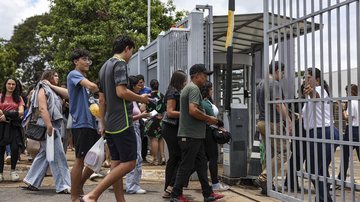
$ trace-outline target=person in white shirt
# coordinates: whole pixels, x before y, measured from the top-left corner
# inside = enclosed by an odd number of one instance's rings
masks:
[[[330,101],[323,100],[321,101],[308,100],[305,104],[302,110],[303,114],[304,128],[307,132],[306,136],[310,139],[310,159],[308,159],[310,162],[310,173],[313,174],[317,173],[320,177],[326,170],[326,177],[329,177],[329,173],[328,171],[331,160],[331,156],[334,155],[331,151],[331,144],[327,143],[317,143],[317,153],[315,150],[315,145],[314,140],[319,139],[323,139],[323,129],[325,133],[325,139],[331,139],[331,124],[333,124],[332,120],[330,116]],[[317,68],[308,68],[307,75],[307,85],[305,85],[304,94],[308,99],[317,98],[328,98],[329,96],[328,85],[324,79],[324,87],[321,86],[322,77],[321,71]],[[319,180],[318,186],[316,186],[315,180],[312,180],[313,185],[319,192],[319,197],[317,201],[325,201],[325,196],[328,202],[333,202],[329,190],[329,184],[327,184],[325,191],[324,189],[323,181]],[[335,140],[339,140],[339,133],[338,129],[334,127],[333,135]],[[322,146],[325,146],[325,152],[324,154]],[[325,158],[325,166],[323,163],[323,158]],[[317,164],[317,172],[315,171],[316,167],[315,163]],[[317,162],[315,162],[315,156],[317,157]]]
[[[346,128],[345,133],[343,137],[343,141],[349,141],[350,139],[350,126],[352,129],[352,141],[355,142],[359,142],[359,101],[357,100],[351,100],[350,99],[343,109],[343,115],[344,119],[348,121]],[[344,171],[342,180],[346,180],[347,171],[349,167],[349,158],[352,153],[348,145],[344,145],[343,148]],[[351,84],[350,91],[350,96],[357,96],[358,94],[358,89],[357,85],[353,84]],[[353,149],[355,149],[357,153],[358,159],[360,162],[360,147],[358,146],[354,146]],[[341,179],[341,171],[339,171],[338,178],[339,179]],[[348,87],[345,88],[348,97]],[[351,123],[350,125],[350,121],[351,119]]]

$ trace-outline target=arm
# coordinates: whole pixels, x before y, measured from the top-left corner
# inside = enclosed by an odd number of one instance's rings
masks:
[[[93,93],[98,92],[99,90],[98,86],[94,83],[85,78],[83,79],[78,83],[82,86],[88,89]]]
[[[44,82],[48,85],[50,85],[48,86],[63,98],[63,99],[67,99],[68,97],[68,90],[65,88],[54,85],[52,85],[49,81],[45,80],[42,81]]]
[[[99,131],[101,135],[104,135],[105,133],[105,118],[104,120],[106,109],[106,102],[104,94],[100,92],[99,95],[99,105],[100,113],[99,122],[100,124],[98,125],[102,127],[99,127]]]
[[[149,115],[150,114],[145,111],[135,116],[133,116],[133,119],[134,121],[139,120],[143,118],[145,118],[149,116]]]
[[[216,125],[218,122],[217,118],[213,117],[214,116],[209,116],[204,113],[200,110],[198,109],[198,105],[194,103],[190,103],[189,106],[189,114],[195,118],[202,121],[206,121],[209,125]]]
[[[39,111],[41,116],[44,121],[45,125],[46,126],[48,135],[51,136],[53,128],[52,125],[49,113],[47,107],[47,101],[44,89],[41,88],[39,91],[38,97],[39,105]]]
[[[116,86],[116,92],[117,96],[128,101],[134,101],[147,104],[149,101],[149,99],[148,94],[139,95],[135,93],[130,90],[124,85],[120,85]]]
[[[168,100],[167,101],[167,107],[166,111],[169,118],[179,118],[180,114],[180,112],[179,111],[175,111],[176,104],[176,100],[174,99],[170,99]]]

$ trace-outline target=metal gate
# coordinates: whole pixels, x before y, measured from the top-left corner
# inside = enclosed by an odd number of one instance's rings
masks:
[[[266,169],[268,195],[286,201],[358,201],[360,197],[360,161],[359,152],[360,146],[359,137],[360,129],[359,125],[360,71],[360,4],[358,0],[264,0],[264,62],[263,60],[265,91]],[[295,92],[295,97],[286,96],[289,91]],[[287,78],[282,78],[281,66],[284,66],[284,74]],[[287,79],[286,86],[281,86],[283,79]]]

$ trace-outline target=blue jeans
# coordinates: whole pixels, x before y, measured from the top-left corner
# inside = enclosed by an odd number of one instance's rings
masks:
[[[350,154],[351,156],[353,151],[350,151],[350,146],[346,145],[344,145],[343,147],[343,151],[344,169],[343,177],[344,181],[346,179],[346,175],[349,167],[349,164]],[[359,142],[359,127],[355,126],[352,126],[352,141],[355,142]],[[349,127],[350,126],[347,126],[343,137],[343,141],[348,141],[350,140]],[[359,146],[355,146],[354,145],[353,150],[355,149],[357,153],[358,159],[360,162],[360,148]],[[341,179],[341,170],[338,175],[338,179]],[[354,158],[353,160],[355,160]]]
[[[135,131],[137,143],[137,154],[136,165],[134,169],[126,175],[126,192],[129,193],[135,193],[139,190],[141,189],[140,184],[141,177],[142,173],[142,162],[143,160],[141,155],[142,147],[141,139],[140,128],[139,122],[134,122],[133,125]]]
[[[46,140],[41,142],[39,152],[35,158],[24,180],[24,182],[38,188],[41,184],[44,178],[49,165],[52,173],[53,178],[55,182],[55,187],[57,193],[69,188],[71,183],[70,178],[70,174],[62,144],[61,140],[61,136],[54,139],[54,161],[49,163],[46,158]]]
[[[6,151],[5,149],[6,155],[6,156],[10,156],[11,155],[11,151],[10,144],[8,145],[6,145]]]
[[[331,157],[335,154],[331,153],[331,144],[325,143],[313,143],[315,142],[310,141],[310,160],[309,158],[310,164],[310,172],[311,174],[315,174],[315,163],[319,164],[318,165],[318,169],[317,172],[319,176],[323,176],[324,169],[326,172],[326,177],[329,177],[329,171],[328,173],[329,166],[331,162]],[[331,202],[333,201],[330,194],[329,190],[330,188],[329,183],[326,184],[326,188],[324,191],[324,181],[319,180],[318,187],[316,187],[316,185],[315,180],[312,180],[313,186],[314,184],[315,189],[318,189],[319,195],[319,197],[317,201],[320,202],[325,201],[325,197],[327,197],[327,202]],[[322,139],[322,128],[316,128],[318,129],[313,129],[309,130],[309,137],[311,138],[318,139]],[[330,132],[331,128],[329,127],[325,127],[325,138],[327,139],[331,139],[331,135]],[[339,132],[337,128],[334,128],[334,138],[335,140],[339,140]],[[315,144],[317,145],[317,162],[315,162]],[[325,147],[325,155],[323,152],[322,145],[326,146]],[[323,165],[323,158],[325,158],[325,165]],[[334,152],[335,152],[337,145],[335,145],[334,148]]]

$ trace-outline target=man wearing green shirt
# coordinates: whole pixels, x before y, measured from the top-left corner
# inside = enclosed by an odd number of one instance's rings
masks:
[[[208,71],[203,64],[195,64],[190,69],[191,82],[186,85],[182,91],[180,97],[180,113],[178,137],[178,141],[182,154],[182,158],[176,177],[176,179],[171,196],[171,201],[176,202],[186,202],[188,201],[182,194],[183,187],[187,182],[194,168],[196,169],[202,189],[204,198],[204,201],[214,201],[223,197],[223,195],[215,194],[209,184],[207,176],[207,160],[204,148],[204,143],[206,132],[206,122],[210,125],[217,124],[218,121],[215,117],[206,115],[201,105],[202,99],[201,93],[199,87],[203,86],[207,80],[208,75],[212,74],[212,72]]]

